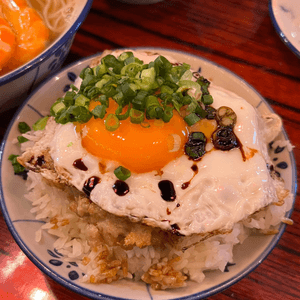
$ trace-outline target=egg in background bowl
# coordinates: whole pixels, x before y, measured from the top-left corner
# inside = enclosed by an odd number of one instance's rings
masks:
[[[51,12],[48,19],[44,18],[43,20],[44,29],[42,33],[38,30],[37,34],[42,37],[39,43],[45,43],[45,48],[36,44],[36,56],[29,57],[30,61],[13,62],[16,68],[11,70],[4,65],[0,74],[0,108],[2,112],[21,104],[23,100],[27,97],[40,82],[48,76],[59,70],[69,52],[71,46],[75,35],[80,26],[86,17],[92,5],[92,0],[73,0],[73,6],[71,10],[68,5],[64,14],[67,20],[64,25],[62,20],[56,26],[54,21],[59,18],[55,14],[51,16]],[[14,0],[6,0],[1,3],[0,12],[0,21],[4,22],[4,26],[11,25],[15,28],[21,24],[16,21],[18,17],[8,7],[12,4],[17,4],[21,6],[27,6],[26,10],[24,14],[28,14],[32,17],[32,12],[27,9],[31,5],[40,16],[43,16],[43,9],[52,12],[45,5],[49,6],[51,2],[42,0],[19,0],[15,2]],[[23,59],[25,51],[19,55]],[[16,33],[19,28],[12,30]],[[43,27],[42,25],[34,25],[37,27]],[[59,0],[56,5],[59,7]],[[25,23],[25,19],[20,22]],[[11,60],[6,63],[10,64]]]

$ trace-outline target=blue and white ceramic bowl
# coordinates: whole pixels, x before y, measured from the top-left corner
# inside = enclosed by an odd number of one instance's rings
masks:
[[[62,65],[71,47],[75,34],[88,14],[92,4],[92,0],[83,0],[79,1],[75,1],[73,22],[66,29],[54,42],[35,58],[22,66],[0,77],[0,108],[2,112],[10,108],[18,106],[33,90],[40,82],[48,76],[58,71]]]
[[[98,285],[84,284],[79,281],[83,274],[75,263],[66,263],[59,252],[53,248],[54,238],[49,235],[45,235],[45,241],[42,245],[35,242],[35,233],[41,225],[30,212],[31,204],[24,198],[25,188],[25,181],[19,176],[14,176],[12,181],[13,168],[8,160],[8,155],[20,153],[19,146],[11,143],[19,134],[17,127],[18,122],[24,121],[31,125],[49,110],[53,102],[65,92],[76,79],[83,68],[87,66],[95,57],[86,58],[64,69],[48,80],[31,95],[19,110],[10,124],[0,149],[1,187],[1,208],[10,231],[23,252],[46,274],[64,286],[91,299],[147,299],[151,300],[174,299],[202,299],[224,290],[241,279],[256,268],[266,257],[275,246],[283,233],[285,226],[281,224],[278,235],[250,236],[242,245],[238,245],[234,250],[234,265],[229,267],[227,272],[223,273],[219,271],[207,272],[205,281],[200,284],[190,281],[186,287],[173,290],[159,291],[152,290],[144,283],[136,283],[123,280],[115,283]],[[272,112],[271,108],[266,102],[251,86],[231,72],[211,62],[196,56],[181,52],[153,48],[140,50],[156,51],[164,55],[171,56],[178,60],[189,63],[193,69],[200,70],[203,75],[216,84],[238,94],[249,102],[261,112]],[[293,154],[285,147],[277,147],[271,151],[276,169],[284,179],[291,192],[295,194],[296,184],[296,172]],[[284,129],[281,134],[281,139],[288,139]]]
[[[300,5],[299,0],[269,0],[269,10],[271,19],[275,29],[281,39],[292,52],[300,58]]]

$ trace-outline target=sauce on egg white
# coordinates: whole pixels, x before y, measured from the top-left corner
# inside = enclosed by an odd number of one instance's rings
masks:
[[[105,210],[120,216],[131,216],[149,221],[166,230],[171,230],[173,224],[177,224],[180,233],[185,235],[208,232],[222,228],[229,229],[237,222],[270,203],[276,199],[275,189],[267,168],[265,158],[266,152],[264,143],[260,135],[261,128],[258,127],[256,111],[245,100],[227,93],[219,88],[212,87],[210,91],[214,98],[214,107],[225,105],[232,107],[237,114],[238,118],[235,131],[245,150],[250,149],[258,150],[250,159],[244,161],[239,148],[228,151],[212,151],[208,153],[198,162],[190,161],[186,155],[182,155],[169,163],[163,168],[160,176],[154,171],[143,173],[133,173],[126,183],[131,191],[120,197],[113,189],[116,179],[113,170],[119,165],[113,161],[105,161],[106,171],[103,175],[99,168],[99,164],[104,162],[82,148],[80,135],[76,130],[73,124],[58,125],[51,147],[51,155],[56,164],[66,169],[72,176],[71,183],[81,190],[87,180],[93,176],[101,177],[101,182],[94,187],[90,194],[90,199]],[[159,182],[163,180],[169,180],[173,184],[176,195],[175,201],[166,201],[162,198]],[[73,162],[80,158],[88,170],[84,171],[74,168]],[[197,165],[198,171],[196,175],[192,169],[192,165]],[[190,181],[188,188],[182,189],[182,185]]]
[[[268,158],[266,147],[263,137],[263,128],[259,127],[258,116],[254,108],[243,99],[232,93],[217,87],[210,86],[209,90],[214,100],[213,106],[216,110],[221,106],[227,106],[233,109],[237,116],[234,132],[238,139],[246,158],[244,158],[239,148],[224,151],[213,149],[212,143],[208,141],[206,148],[206,154],[198,161],[192,161],[183,153],[183,146],[187,138],[187,129],[179,116],[174,118],[175,123],[161,135],[153,123],[151,135],[159,140],[147,144],[149,139],[139,125],[135,126],[122,124],[113,134],[108,134],[103,124],[92,121],[81,126],[81,131],[84,131],[83,138],[73,124],[58,125],[51,146],[51,155],[55,164],[67,170],[72,176],[71,183],[81,191],[91,177],[98,177],[99,181],[90,191],[89,198],[104,210],[119,216],[128,216],[162,228],[166,230],[172,230],[184,235],[209,232],[220,229],[231,229],[233,224],[243,219],[276,199],[275,187],[266,165]],[[112,171],[121,164],[132,172],[131,177],[126,180],[126,192],[121,195],[116,187],[116,177]],[[177,153],[171,153],[168,144],[163,148],[159,142],[165,142],[169,135],[181,135],[180,148]],[[164,193],[161,182],[168,183],[170,191],[168,196],[172,201],[164,200]],[[73,163],[78,159],[86,166],[87,170],[74,167]],[[214,129],[210,124],[205,124],[206,135],[210,136]],[[124,144],[124,139],[131,142]]]

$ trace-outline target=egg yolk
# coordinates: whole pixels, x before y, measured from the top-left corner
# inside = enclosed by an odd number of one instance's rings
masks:
[[[188,129],[185,122],[176,111],[173,111],[173,116],[169,122],[165,123],[161,120],[145,120],[147,126],[131,123],[129,117],[125,120],[120,121],[120,126],[114,131],[108,131],[105,126],[105,119],[96,119],[92,118],[86,123],[80,125],[82,136],[82,146],[91,154],[103,159],[116,161],[121,165],[133,172],[138,173],[143,173],[161,169],[171,161],[184,154],[184,144],[186,143],[188,135]],[[114,113],[117,108],[115,101],[110,101],[106,116],[110,113]],[[91,110],[100,103],[91,101],[90,110]]]

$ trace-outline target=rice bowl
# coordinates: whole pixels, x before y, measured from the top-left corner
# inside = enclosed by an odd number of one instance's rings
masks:
[[[224,252],[219,249],[221,252],[228,256],[225,261],[230,261],[236,263],[236,265],[229,268],[231,272],[227,273],[224,273],[216,275],[212,275],[211,272],[208,275],[205,280],[201,285],[200,289],[202,289],[199,296],[203,297],[209,295],[205,293],[214,293],[224,288],[233,281],[238,280],[241,276],[245,275],[245,272],[250,271],[252,267],[252,263],[256,264],[255,263],[256,259],[262,255],[264,257],[267,253],[272,247],[276,242],[279,236],[277,235],[274,239],[265,236],[261,236],[251,237],[258,241],[262,242],[267,240],[267,245],[266,243],[265,248],[269,250],[263,251],[259,253],[255,251],[250,256],[252,260],[249,264],[249,259],[247,262],[243,261],[243,256],[237,258],[237,260],[232,260],[230,255],[231,251],[230,249]],[[182,54],[180,53],[172,52],[171,55],[179,55],[177,56],[183,55],[185,61],[190,61],[194,68],[198,69],[201,65],[202,69],[202,72],[208,77],[213,79],[213,82],[219,85],[224,86],[224,82],[222,83],[223,79],[217,78],[219,77],[214,72],[214,68],[219,68],[205,61],[199,61],[197,65],[195,62],[196,58],[191,56]],[[176,297],[180,297],[197,293],[199,292],[199,286],[189,283],[188,287],[180,289],[175,292]],[[240,83],[240,89],[239,94],[245,94],[243,95],[246,99],[250,98],[248,94],[254,93],[252,96],[256,93],[249,88],[250,87],[245,88],[244,83]],[[237,228],[233,230],[233,234],[231,237],[227,236],[226,238],[230,240],[233,245],[236,237],[240,232],[242,228]],[[251,105],[257,106],[259,104],[260,109],[268,110],[268,108],[264,102],[260,102],[260,97],[256,96],[257,102]],[[292,173],[286,176],[285,176],[283,170],[282,175],[284,179],[291,183],[291,191],[295,190],[294,189],[292,177]],[[165,291],[164,293],[151,291],[152,295],[158,295],[157,297],[172,297],[173,293],[169,294]],[[236,87],[235,83],[239,82],[239,79],[235,79],[237,78],[228,72],[228,78],[231,76],[229,85],[232,84]],[[114,294],[108,293],[105,286],[100,286],[99,289],[100,293],[101,291],[105,294],[113,297],[121,294]],[[220,268],[224,270],[225,266],[223,261],[216,266],[211,268]],[[201,276],[202,276],[201,272],[194,275],[196,280],[201,281]],[[135,253],[131,255],[140,256],[144,254],[144,258],[146,255],[146,250],[140,249],[145,253]],[[223,284],[219,287],[215,288],[216,284],[210,282],[210,278],[214,278],[214,279],[217,284]],[[156,253],[152,250],[148,249],[149,251],[149,255],[155,258]],[[232,279],[230,274],[235,268],[236,272]],[[241,247],[247,248],[247,239]],[[287,150],[285,154],[288,160],[290,154]],[[73,261],[76,251],[70,255]],[[137,292],[140,296],[135,296],[133,291],[133,297],[142,297],[140,293],[141,292]],[[208,68],[208,75],[205,74],[206,71],[205,68]],[[87,295],[95,297],[92,292],[92,294],[85,294]],[[211,243],[215,243],[219,241],[212,240]],[[91,286],[82,284],[86,287],[91,288]],[[200,261],[197,267],[201,268]],[[190,250],[185,252],[187,256]],[[280,229],[283,230],[283,225]],[[207,262],[211,261],[209,258]],[[212,291],[205,291],[209,289]],[[212,72],[209,75],[209,71]],[[236,91],[233,88],[232,91]],[[50,247],[49,243],[47,247]],[[265,247],[263,245],[261,249]],[[53,248],[47,248],[52,250]],[[164,51],[167,53],[169,51]],[[43,111],[48,109],[43,109]],[[227,89],[228,87],[226,83]],[[255,99],[255,95],[253,98]],[[48,225],[44,225],[47,227]],[[227,247],[225,244],[225,248]],[[122,282],[120,285],[122,286]],[[17,224],[18,222],[14,223]],[[221,71],[224,72],[224,70]],[[195,259],[198,260],[198,258]],[[137,285],[140,286],[140,284]]]

